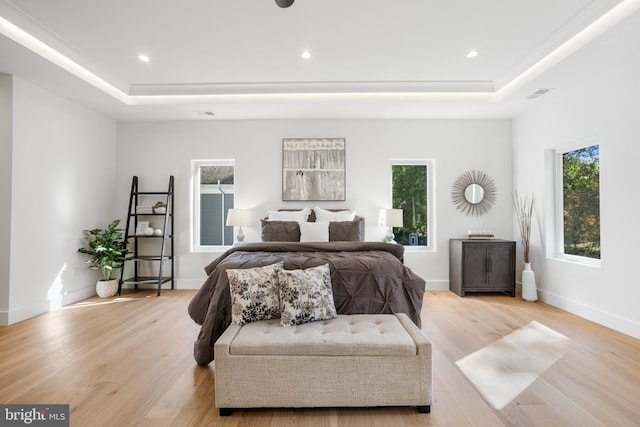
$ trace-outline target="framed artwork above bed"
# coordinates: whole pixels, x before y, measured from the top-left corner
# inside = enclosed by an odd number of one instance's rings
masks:
[[[282,176],[283,184],[282,201],[345,201],[345,138],[284,138],[283,143],[283,167]]]

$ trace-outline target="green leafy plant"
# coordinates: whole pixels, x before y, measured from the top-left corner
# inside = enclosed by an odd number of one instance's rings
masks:
[[[111,280],[113,270],[121,268],[125,259],[126,254],[129,252],[123,239],[123,229],[117,228],[121,220],[115,220],[105,229],[98,229],[84,230],[85,238],[89,246],[78,249],[78,252],[91,256],[91,258],[85,263],[89,264],[89,269],[101,271],[105,280]]]
[[[167,207],[167,204],[161,201],[156,202],[153,206],[153,208],[156,208]]]

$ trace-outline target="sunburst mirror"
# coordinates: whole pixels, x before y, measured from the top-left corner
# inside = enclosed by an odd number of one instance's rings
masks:
[[[497,188],[493,179],[485,172],[472,170],[473,171],[467,171],[457,177],[452,186],[451,193],[451,200],[455,207],[467,215],[480,216],[489,212],[493,207],[497,198]]]

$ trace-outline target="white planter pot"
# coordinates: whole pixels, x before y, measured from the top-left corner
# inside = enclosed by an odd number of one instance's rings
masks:
[[[525,267],[522,273],[522,298],[527,301],[532,302],[537,301],[537,291],[535,279],[535,275],[534,271],[532,271],[530,263],[525,263]]]
[[[116,295],[118,291],[119,279],[113,279],[107,281],[103,280],[99,280],[96,285],[96,291],[99,297],[104,298],[112,297]]]

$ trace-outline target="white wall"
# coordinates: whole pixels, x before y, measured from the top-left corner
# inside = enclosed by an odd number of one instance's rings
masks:
[[[11,206],[11,197],[12,167],[11,163],[12,155],[12,146],[11,142],[13,130],[12,122],[13,88],[13,79],[11,75],[0,74],[0,200],[4,201],[0,205],[0,325],[8,324],[9,296],[10,290],[9,286],[10,264]]]
[[[513,238],[511,201],[512,179],[511,122],[506,120],[274,120],[270,121],[193,121],[118,123],[118,166],[119,218],[125,219],[131,177],[138,174],[142,190],[165,190],[170,173],[176,177],[176,243],[178,288],[198,288],[205,278],[203,267],[215,258],[219,253],[192,253],[190,242],[190,160],[195,159],[236,159],[236,206],[254,210],[255,226],[244,229],[247,241],[258,241],[260,237],[259,217],[271,208],[313,206],[317,203],[281,202],[282,137],[346,137],[346,202],[320,202],[324,208],[345,207],[356,209],[366,220],[366,240],[382,239],[385,229],[377,226],[378,209],[390,206],[390,159],[436,159],[436,251],[427,253],[406,253],[406,264],[428,281],[428,288],[448,289],[448,238],[463,236],[469,229],[494,231],[498,237]],[[454,179],[463,172],[471,169],[483,170],[495,179],[498,189],[498,203],[489,215],[477,218],[461,215],[450,203],[449,191]]]
[[[114,206],[116,126],[114,121],[33,85],[18,77],[13,77],[13,115],[12,160],[10,238],[10,297],[3,316],[6,323],[13,323],[47,311],[51,308],[83,299],[95,294],[96,272],[87,270],[83,256],[75,251],[82,245],[83,229],[106,226],[114,217],[116,210]]]
[[[640,54],[634,54],[625,51],[623,60],[610,62],[607,73],[595,75],[589,74],[589,66],[583,67],[583,83],[572,90],[559,93],[534,110],[527,112],[514,120],[514,166],[516,187],[522,192],[535,192],[538,202],[536,213],[539,226],[533,236],[533,267],[537,274],[540,298],[564,309],[631,335],[640,338],[640,311],[637,306],[640,299],[640,280],[635,273],[637,253],[635,246],[640,236],[637,224],[640,205],[635,194],[635,175],[640,155],[640,121],[637,116],[640,109]],[[601,238],[602,256],[600,268],[557,260],[545,248],[553,246],[553,222],[550,214],[553,210],[553,188],[546,176],[545,154],[562,145],[595,137],[594,142],[600,144]]]

